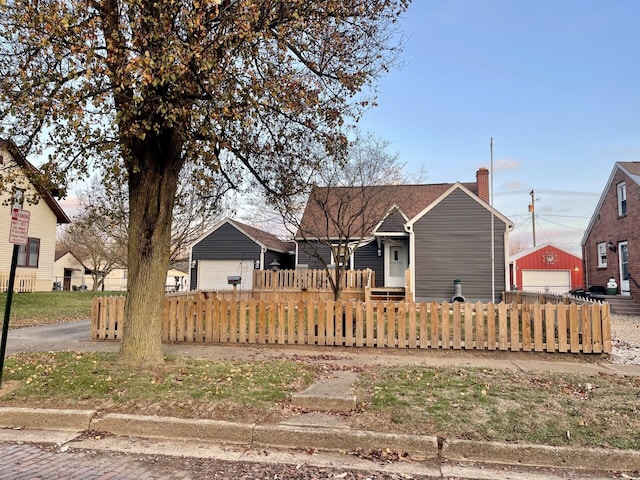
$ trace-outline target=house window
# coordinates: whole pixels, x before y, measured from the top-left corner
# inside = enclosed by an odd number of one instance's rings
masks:
[[[618,216],[625,216],[627,213],[627,206],[626,187],[625,183],[621,183],[617,185],[617,194],[618,212]]]
[[[338,266],[342,266],[349,263],[349,253],[350,251],[348,246],[344,245],[340,246],[341,245],[334,245],[332,250],[333,262]]]
[[[26,245],[19,245],[17,264],[18,267],[26,267],[37,268],[39,260],[39,254],[40,240],[35,238],[28,238],[28,241]]]
[[[602,242],[597,244],[598,264],[598,268],[602,268],[607,267],[607,244],[604,242]]]

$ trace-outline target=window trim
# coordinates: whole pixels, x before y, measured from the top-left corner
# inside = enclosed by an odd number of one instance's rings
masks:
[[[597,245],[597,268],[605,268],[608,266],[607,251],[607,242],[598,242]]]
[[[345,245],[333,244],[331,250],[332,263],[339,267],[346,263],[348,271],[353,269],[353,249],[349,244]],[[336,258],[335,253],[335,249],[339,249],[338,258]]]
[[[26,244],[22,245],[19,245],[18,259],[17,263],[17,267],[24,268],[39,268],[40,246],[41,243],[39,238],[29,237]],[[37,248],[35,254],[35,265],[31,265],[31,258],[34,254],[31,253],[31,249],[32,243],[36,244]],[[23,255],[24,260],[21,263],[21,255]]]
[[[622,182],[617,185],[617,208],[618,216],[627,216],[627,200],[626,183]]]

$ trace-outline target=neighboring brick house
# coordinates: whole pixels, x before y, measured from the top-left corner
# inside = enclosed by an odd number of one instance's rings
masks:
[[[613,277],[618,285],[618,294],[640,300],[640,162],[616,162],[582,240],[582,245],[585,279],[585,285],[605,288],[609,278]]]
[[[16,277],[23,275],[33,276],[35,279],[30,289],[37,291],[51,291],[54,286],[54,268],[57,225],[71,222],[69,218],[55,199],[56,189],[45,187],[42,182],[42,173],[28,161],[13,142],[9,140],[0,140],[0,184],[4,184],[0,193],[0,236],[4,234],[4,240],[0,242],[0,278],[7,277],[10,270],[13,249],[13,245],[7,241],[11,223],[11,211],[10,202],[13,188],[24,189],[26,198],[39,199],[37,203],[24,202],[23,209],[30,211],[30,217],[27,244],[19,247]]]

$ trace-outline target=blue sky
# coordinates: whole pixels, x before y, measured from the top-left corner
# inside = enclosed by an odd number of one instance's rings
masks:
[[[365,113],[359,127],[391,142],[390,149],[398,152],[411,171],[425,166],[427,183],[474,181],[478,166],[490,167],[490,137],[494,143],[494,206],[517,224],[511,238],[532,245],[529,191],[534,190],[536,199],[536,240],[538,245],[551,241],[578,254],[581,237],[616,161],[640,161],[640,0],[414,0],[401,22],[406,40],[401,69],[392,71],[379,81],[378,106]]]

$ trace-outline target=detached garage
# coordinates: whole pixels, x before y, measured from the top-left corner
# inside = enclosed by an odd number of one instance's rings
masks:
[[[562,294],[574,289],[582,287],[582,262],[581,258],[551,244],[547,243],[518,253],[510,257],[510,274],[512,290],[518,290],[534,292],[541,292],[555,294]]]
[[[228,277],[240,277],[239,290],[251,290],[253,285],[253,269],[268,269],[277,264],[281,269],[292,268],[295,248],[293,243],[280,240],[274,235],[230,219],[225,219],[214,226],[190,246],[190,290],[228,290],[232,288],[228,282]]]

